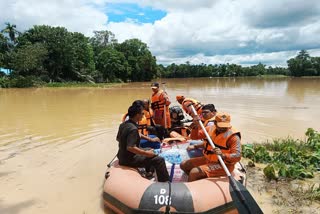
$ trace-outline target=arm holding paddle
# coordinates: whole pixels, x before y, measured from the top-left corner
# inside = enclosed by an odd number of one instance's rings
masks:
[[[201,128],[209,143],[213,150],[217,155],[219,163],[220,163],[229,179],[230,186],[231,186],[230,190],[230,194],[232,198],[235,205],[240,213],[263,213],[261,209],[257,203],[248,191],[240,182],[236,180],[232,177],[230,172],[223,160],[221,155],[222,153],[220,149],[217,149],[212,140],[206,129],[199,118],[198,117],[198,121]],[[227,125],[230,121],[230,116],[228,115],[222,115],[222,117],[219,123],[214,123],[216,124],[216,126],[220,123],[222,125]],[[188,106],[190,107],[194,115],[198,115],[193,105]],[[216,118],[216,122],[217,122],[217,117]]]
[[[170,127],[170,125],[168,127],[168,121],[169,123],[170,124],[170,118],[167,118],[167,112],[168,114],[167,109],[168,111],[167,107],[172,103],[169,101],[169,97],[167,95],[165,84],[167,83],[162,83],[163,88],[163,92],[165,92],[161,95],[163,95],[164,105],[164,125],[165,129],[171,128]]]

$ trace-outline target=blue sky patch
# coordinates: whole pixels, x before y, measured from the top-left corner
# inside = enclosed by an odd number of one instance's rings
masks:
[[[108,17],[108,22],[118,22],[131,21],[139,23],[153,23],[156,21],[161,19],[166,16],[166,12],[161,10],[157,10],[150,7],[142,7],[137,4],[119,3],[108,3],[106,9],[106,13]]]

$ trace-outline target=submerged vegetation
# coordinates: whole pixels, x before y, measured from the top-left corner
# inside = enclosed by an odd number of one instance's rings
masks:
[[[320,133],[310,127],[306,132],[306,140],[296,140],[289,137],[285,139],[275,139],[272,143],[268,142],[261,144],[253,144],[243,145],[243,157],[247,158],[254,162],[268,164],[263,170],[265,176],[269,179],[277,180],[281,178],[296,179],[313,178],[315,172],[320,170]],[[314,197],[319,199],[320,190],[319,187],[314,189],[318,195]]]
[[[291,76],[320,76],[320,57],[311,57],[305,50],[301,50],[297,56],[287,61],[288,68],[278,67],[267,67],[261,63],[252,66],[244,67],[234,64],[205,64],[193,65],[188,62],[178,65],[174,63],[167,66],[157,64],[156,56],[153,56],[147,45],[138,39],[129,39],[119,43],[112,32],[108,31],[94,31],[93,37],[89,37],[77,32],[69,32],[65,27],[55,27],[43,25],[36,25],[24,32],[17,31],[14,24],[6,23],[6,28],[1,31],[0,36],[0,70],[0,88],[17,87],[37,87],[49,83],[88,82],[93,84],[99,83],[147,81],[158,77],[173,78],[204,77],[232,77],[278,75]]]
[[[252,144],[243,145],[242,150],[242,155],[249,166],[258,166],[248,168],[248,184],[252,189],[256,189],[259,193],[268,196],[264,200],[269,200],[275,207],[271,209],[273,213],[316,213],[320,205],[320,185],[319,181],[320,177],[320,147],[320,133],[310,127],[305,134],[307,139],[303,140],[294,139],[290,137],[283,139],[275,139],[271,142],[265,142],[261,144],[256,143]]]

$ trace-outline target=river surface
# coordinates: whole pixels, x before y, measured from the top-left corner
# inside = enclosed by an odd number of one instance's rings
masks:
[[[106,88],[47,88],[25,89],[0,89],[0,213],[105,213],[101,207],[101,196],[104,172],[107,164],[113,157],[117,149],[117,143],[115,137],[122,116],[127,110],[129,105],[136,99],[150,98],[151,94],[150,83],[129,83]],[[176,95],[182,95],[199,100],[204,104],[213,103],[219,111],[224,111],[230,113],[232,119],[231,124],[242,133],[243,143],[259,142],[279,137],[291,136],[295,138],[304,139],[304,133],[309,126],[320,131],[320,78],[202,78],[200,79],[172,79],[162,80],[173,105],[179,105],[175,99]],[[269,209],[265,203],[265,210]]]

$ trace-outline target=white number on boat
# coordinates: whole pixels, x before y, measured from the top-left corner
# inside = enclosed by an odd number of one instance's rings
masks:
[[[168,202],[170,206],[171,204],[171,198],[169,202],[169,197],[167,194],[166,196],[164,195],[166,192],[166,190],[164,189],[160,189],[160,195],[154,195],[155,203],[156,204],[165,205],[163,204],[168,205]]]

